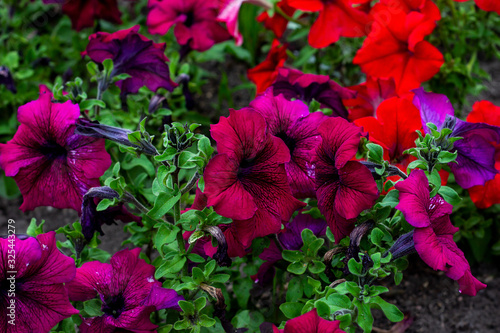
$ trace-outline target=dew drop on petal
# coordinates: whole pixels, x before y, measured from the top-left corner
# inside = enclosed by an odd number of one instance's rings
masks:
[[[147,280],[149,283],[153,283],[155,281],[153,277],[151,276],[152,277],[148,277]]]
[[[43,250],[49,249],[48,248],[48,246],[44,244],[41,244]]]

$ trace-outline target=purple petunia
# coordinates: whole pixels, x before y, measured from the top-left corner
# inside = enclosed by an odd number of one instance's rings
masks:
[[[311,158],[315,149],[321,141],[317,128],[327,117],[321,112],[310,113],[308,107],[302,102],[298,100],[293,101],[289,101],[281,95],[277,96],[273,96],[272,89],[268,89],[264,94],[258,97],[250,103],[251,107],[265,118],[269,132],[283,140],[290,152],[290,161],[285,164],[288,179],[292,193],[295,197],[300,198],[315,197],[314,168]]]
[[[80,213],[83,195],[92,187],[100,185],[99,179],[111,164],[111,159],[105,149],[104,140],[82,136],[75,134],[75,124],[80,114],[79,106],[68,101],[64,103],[53,103],[51,99],[52,94],[47,92],[41,94],[38,100],[30,102],[20,107],[18,111],[18,120],[21,124],[13,138],[6,144],[0,144],[0,165],[4,170],[6,175],[14,178],[23,196],[24,201],[20,208],[23,212],[41,206],[51,206],[57,208],[72,208]]]
[[[0,331],[6,333],[29,332],[49,332],[59,321],[79,313],[70,303],[64,284],[74,279],[76,272],[75,264],[73,259],[64,255],[57,249],[54,231],[44,234],[40,234],[36,238],[30,237],[23,240],[13,236],[6,239],[0,237]]]
[[[92,299],[98,294],[102,302],[101,310],[104,314],[100,317],[84,318],[80,327],[81,333],[112,332],[116,330],[138,332],[154,332],[157,326],[150,321],[150,314],[155,311],[166,308],[180,310],[177,302],[184,299],[175,290],[162,288],[162,284],[154,279],[155,267],[146,263],[143,259],[139,259],[140,248],[130,250],[126,249],[115,253],[108,264],[96,261],[84,263],[77,271],[75,279],[67,284],[68,291],[70,299],[74,301],[84,301]]]
[[[351,160],[356,154],[362,133],[360,128],[339,117],[326,119],[318,129],[323,140],[316,150],[316,166],[315,170],[316,180],[316,192],[318,200],[318,207],[324,216],[335,237],[336,244],[351,232],[356,218],[363,210],[371,208],[379,194],[374,178],[368,168],[359,162]]]
[[[448,98],[444,95],[426,92],[421,88],[412,91],[416,93],[413,102],[420,111],[423,126],[425,131],[429,131],[426,125],[429,122],[435,124],[439,131],[445,127],[452,129],[451,137],[460,137],[464,138],[455,142],[453,150],[458,153],[455,163],[448,164],[455,177],[456,182],[463,188],[467,189],[477,185],[483,185],[489,180],[493,179],[498,172],[495,167],[495,147],[492,143],[500,144],[500,127],[495,126],[483,123],[470,123],[454,117],[454,110]]]
[[[435,270],[444,271],[448,277],[458,281],[462,293],[473,296],[480,290],[487,286],[472,276],[470,267],[463,253],[453,240],[453,235],[459,230],[451,224],[449,216],[452,212],[453,207],[438,195],[430,198],[429,183],[424,171],[415,169],[406,180],[396,183],[395,187],[399,192],[400,203],[395,207],[402,212],[408,223],[415,227],[413,235],[415,248],[422,260]]]
[[[350,99],[355,97],[356,93],[346,88],[342,87],[327,76],[323,75],[307,74],[295,69],[285,68],[280,68],[276,79],[272,86],[274,95],[282,94],[287,100],[298,99],[308,104],[313,100],[315,100],[320,103],[322,108],[328,108],[333,111],[332,115],[347,118],[348,114],[347,110],[342,102],[342,99]]]
[[[169,68],[167,64],[168,59],[164,54],[166,45],[153,42],[144,36],[138,33],[140,26],[136,25],[128,29],[118,31],[113,33],[99,32],[89,36],[89,42],[85,50],[81,55],[88,55],[94,62],[101,63],[106,59],[112,59],[114,67],[111,76],[114,76],[125,73],[132,76],[116,83],[120,87],[122,94],[137,93],[140,88],[145,85],[151,90],[156,92],[160,88],[164,88],[169,91],[173,91],[177,84],[171,80]]]

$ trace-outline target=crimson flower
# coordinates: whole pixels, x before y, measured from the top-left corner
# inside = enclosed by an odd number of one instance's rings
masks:
[[[354,98],[355,93],[346,88],[345,89],[325,75],[305,74],[298,70],[286,68],[279,68],[277,77],[275,81],[272,85],[274,96],[281,94],[288,100],[299,99],[308,104],[313,100],[319,102],[321,108],[328,108],[332,110],[332,115],[347,118],[347,111],[342,102],[342,99]]]
[[[483,185],[474,186],[468,189],[471,199],[478,208],[487,208],[495,204],[500,203],[500,174],[498,172],[493,179],[489,180]],[[500,127],[500,107],[496,106],[490,102],[486,101],[475,102],[472,112],[467,117],[467,122],[474,123],[484,123]],[[500,172],[500,144],[495,144],[495,168]]]
[[[394,78],[385,79],[375,78],[368,75],[366,82],[360,84],[355,86],[347,87],[347,88],[357,93],[354,98],[349,97],[347,98],[343,98],[343,103],[347,108],[349,113],[348,118],[351,122],[359,118],[367,117],[371,116],[375,117],[377,108],[385,100],[397,96],[395,89]]]
[[[150,322],[150,316],[152,312],[162,309],[174,309],[179,310],[178,301],[184,299],[173,290],[162,288],[162,284],[154,279],[155,266],[146,263],[143,259],[139,259],[140,248],[131,250],[125,249],[114,254],[110,260],[110,264],[94,261],[85,263],[77,270],[75,279],[66,285],[68,289],[70,299],[74,301],[85,301],[95,298],[98,294],[102,302],[101,310],[104,314],[98,317],[84,318],[80,328],[82,333],[123,331],[144,332],[155,332],[157,325]]]
[[[263,23],[265,28],[270,30],[274,33],[277,38],[281,38],[286,30],[288,24],[288,20],[277,12],[275,12],[273,16],[269,16],[268,12],[266,10],[257,17],[257,21]],[[290,17],[292,17],[296,10],[295,8],[291,7],[288,3],[289,0],[280,0],[276,6],[280,8],[284,13]]]
[[[219,5],[218,0],[149,0],[148,5],[149,11],[147,19],[147,25],[150,33],[165,35],[174,24],[174,34],[179,44],[200,52],[208,50],[215,44],[226,40],[230,38],[230,34],[216,20],[218,13]]]
[[[493,11],[500,15],[500,3],[496,0],[475,0],[475,4],[481,9],[485,11]],[[455,0],[453,1],[460,2],[464,2],[469,0]]]
[[[369,133],[369,140],[380,145],[384,148],[384,160],[396,165],[405,171],[407,166],[411,160],[411,155],[403,155],[404,151],[415,146],[415,141],[418,137],[417,130],[422,130],[421,120],[419,110],[415,107],[411,101],[405,98],[393,97],[382,102],[376,111],[376,117],[366,117],[355,120],[354,123],[359,126]]]
[[[298,100],[292,101],[285,99],[282,95],[274,96],[271,87],[270,89],[250,103],[251,107],[265,118],[268,127],[268,131],[273,135],[283,140],[289,150],[291,156],[290,161],[285,163],[286,172],[292,193],[296,198],[300,198],[315,197],[314,185],[314,167],[311,160],[311,156],[317,146],[320,142],[320,138],[317,129],[321,122],[327,118],[322,112],[318,112],[310,113],[308,107],[302,102]]]
[[[309,44],[315,48],[323,48],[337,41],[341,37],[360,37],[366,35],[370,20],[370,16],[364,12],[352,7],[350,0],[289,0],[289,5],[294,8],[306,11],[315,12],[319,11],[319,15],[315,22],[310,29],[309,38]]]
[[[114,66],[111,75],[114,76],[124,73],[128,74],[132,77],[116,82],[123,94],[132,93],[137,93],[140,88],[145,85],[151,90],[156,92],[160,88],[164,88],[171,91],[178,85],[171,80],[169,66],[165,63],[169,60],[164,54],[165,50],[165,43],[160,44],[155,43],[138,33],[140,26],[137,25],[129,29],[121,30],[114,33],[99,32],[90,36],[88,45],[82,55],[88,55],[94,62],[101,63],[106,59],[112,59]]]
[[[31,237],[23,240],[13,236],[7,239],[0,238],[0,304],[0,331],[7,333],[28,332],[49,332],[58,322],[80,312],[70,304],[64,284],[74,279],[76,272],[75,264],[73,259],[64,255],[57,249],[54,231],[47,233],[39,235],[35,238]],[[15,254],[15,263],[11,266],[12,260],[12,249]],[[9,324],[12,319],[15,325]],[[8,271],[18,271],[14,274]],[[14,296],[7,296],[12,292]],[[9,308],[14,308],[14,313]]]
[[[218,214],[235,220],[231,225],[234,234],[244,246],[248,247],[254,238],[280,232],[282,223],[288,222],[293,212],[306,205],[292,196],[286,173],[285,164],[291,160],[289,150],[282,140],[270,134],[264,117],[252,109],[246,108],[238,111],[231,110],[229,118],[221,117],[218,124],[211,126],[211,135],[217,143],[218,154],[208,163],[204,175],[206,183],[205,191],[208,201],[207,206],[213,206]]]
[[[64,103],[52,103],[52,93],[47,92],[41,94],[39,98],[22,106],[18,110],[18,121],[21,123],[13,139],[4,144],[0,144],[0,164],[6,175],[14,178],[23,196],[24,201],[20,208],[23,212],[41,206],[51,206],[57,208],[72,208],[80,213],[83,195],[92,187],[100,186],[99,178],[111,166],[111,159],[105,148],[105,143],[103,139],[91,138],[75,134],[75,125],[80,113],[79,106],[68,101]]]
[[[340,322],[339,320],[332,321],[326,320],[320,317],[317,313],[316,307],[314,309],[300,316],[293,319],[287,321],[285,325],[284,329],[281,330],[274,326],[273,329],[273,333],[346,333],[339,328]]]
[[[318,207],[325,217],[337,243],[351,232],[354,226],[355,219],[364,210],[372,207],[379,194],[374,178],[368,168],[357,161],[351,160],[356,154],[362,133],[362,129],[342,118],[337,117],[327,119],[318,128],[322,141],[316,150],[316,167],[315,171],[316,181],[316,192],[318,200]]]
[[[93,27],[95,19],[102,19],[113,23],[120,24],[122,23],[121,17],[121,13],[118,8],[117,0],[43,0],[44,3],[58,3],[63,4],[62,7],[63,13],[69,16],[72,24],[72,28],[78,31],[82,30],[84,28]]]
[[[274,82],[278,75],[278,69],[284,66],[284,64],[288,56],[286,52],[287,44],[280,46],[280,42],[277,40],[273,40],[270,51],[265,60],[256,66],[248,70],[247,73],[248,79],[256,84],[257,88],[257,94],[261,94]]]
[[[386,1],[376,4],[371,12],[375,19],[370,32],[362,47],[355,56],[353,63],[360,65],[363,72],[376,78],[394,78],[398,95],[419,87],[421,83],[430,79],[437,73],[444,62],[443,57],[439,50],[423,39],[435,28],[437,19],[433,10],[426,10],[425,4],[432,2],[430,1],[424,2],[424,8],[405,6],[406,1],[400,0],[391,0],[400,6],[398,12],[390,8]]]
[[[263,7],[267,9],[272,9],[272,4],[267,0],[219,0],[219,13],[216,19],[221,22],[225,22],[228,30],[230,34],[234,37],[236,41],[236,45],[240,46],[243,42],[243,38],[241,34],[238,29],[238,16],[240,8],[243,3],[249,3],[257,5]]]
[[[482,123],[474,123],[468,122],[458,119],[454,116],[454,110],[448,98],[444,95],[426,92],[421,88],[413,90],[415,96],[413,102],[420,111],[424,131],[428,132],[430,131],[425,124],[430,122],[436,125],[439,131],[446,127],[452,130],[450,137],[460,137],[464,138],[453,143],[453,152],[457,152],[456,163],[449,163],[448,165],[455,177],[456,183],[465,189],[478,185],[484,185],[486,181],[494,179],[498,172],[495,166],[495,145],[500,144],[500,127],[495,126]]]
[[[448,277],[458,281],[462,293],[473,296],[480,290],[487,286],[472,276],[470,267],[463,253],[457,246],[453,240],[453,236],[459,229],[452,225],[449,216],[452,212],[453,206],[448,203],[439,195],[430,198],[429,183],[424,171],[415,169],[406,180],[396,183],[395,187],[399,192],[400,203],[395,207],[402,212],[407,222],[415,227],[413,238],[416,249],[422,260],[435,270],[444,271]]]

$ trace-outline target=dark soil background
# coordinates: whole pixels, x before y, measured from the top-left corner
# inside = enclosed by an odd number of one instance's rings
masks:
[[[482,333],[500,333],[500,260],[493,263],[484,263],[472,267],[473,275],[488,285],[487,289],[480,291],[475,298],[458,293],[458,284],[440,272],[433,271],[415,255],[410,258],[410,266],[404,273],[402,285],[396,286],[388,280],[387,285],[391,291],[383,298],[397,305],[399,309],[413,317],[413,323],[405,332],[411,333],[422,332],[434,333],[439,332],[448,333],[459,332]],[[18,209],[23,199],[7,200],[0,197],[0,234],[7,234],[7,219],[15,219],[17,234],[25,233],[30,221],[33,217],[40,221],[45,219],[44,231],[55,230],[78,219],[76,212],[67,209],[60,210],[49,207],[40,207],[31,212],[24,213]],[[500,63],[483,63],[483,67],[492,77],[492,81],[485,83],[488,89],[479,96],[469,98],[470,103],[485,99],[500,106]],[[206,92],[205,97],[196,96],[198,106],[211,116],[228,115],[227,106],[216,111],[218,83],[215,79],[205,86]],[[120,224],[102,227],[106,235],[102,237],[101,248],[112,253],[122,249],[121,243],[127,238]],[[241,83],[247,67],[228,62],[227,70],[229,87],[233,87]],[[374,332],[389,333],[400,333],[404,330],[390,330],[392,325],[380,311],[375,311]],[[238,109],[248,105],[251,97],[247,91],[243,90],[233,93],[234,108]],[[64,240],[59,234],[57,239]],[[225,70],[218,67],[218,71]]]

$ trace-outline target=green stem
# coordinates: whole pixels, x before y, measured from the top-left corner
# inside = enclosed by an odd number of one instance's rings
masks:
[[[298,24],[302,26],[306,26],[308,25],[303,22],[298,20],[286,14],[279,6],[275,6],[275,12],[277,13],[287,20]]]
[[[457,12],[454,0],[446,0],[447,4],[450,9],[452,13],[453,19],[454,17],[455,22],[458,22],[458,12]]]
[[[172,183],[174,190],[179,188],[179,172],[180,170],[178,164],[178,155],[176,155],[173,161],[173,165],[177,168],[172,174]],[[178,243],[179,251],[181,256],[186,254],[185,242],[183,237],[182,232],[178,232],[176,238]],[[175,203],[173,210],[174,224],[175,226],[180,219],[180,200]],[[182,271],[184,276],[188,275],[188,268],[185,264]]]

